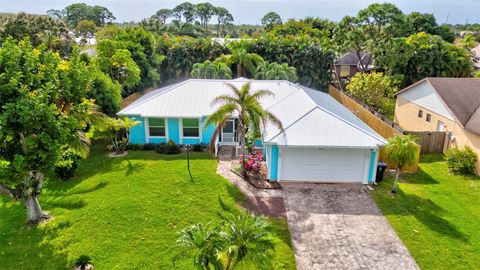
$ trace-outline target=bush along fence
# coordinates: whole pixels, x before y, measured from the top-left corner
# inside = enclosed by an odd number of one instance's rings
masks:
[[[367,105],[354,99],[343,92],[338,90],[333,86],[329,84],[328,90],[329,94],[351,111],[360,119],[382,136],[387,139],[397,135],[404,134],[404,131],[396,124],[384,116],[374,110]],[[420,157],[420,146],[419,144],[417,155],[417,160],[415,164],[411,166],[407,166],[402,169],[405,171],[416,172],[418,169],[418,165]],[[395,168],[395,165],[387,159],[384,149],[380,149],[379,160],[387,163],[390,168]]]

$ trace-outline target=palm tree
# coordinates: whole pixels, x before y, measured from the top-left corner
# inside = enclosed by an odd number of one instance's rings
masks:
[[[210,230],[210,224],[204,227],[202,223],[198,223],[189,228],[180,231],[177,241],[177,245],[184,247],[186,251],[179,254],[174,258],[174,263],[180,257],[184,257],[189,255],[193,255],[193,259],[194,269],[202,270],[205,269],[209,270],[211,266],[216,270],[219,270],[223,268],[221,261],[218,259],[217,254],[220,248],[220,242],[216,230]]]
[[[285,63],[281,64],[274,62],[270,63],[266,61],[261,63],[257,66],[257,70],[255,76],[256,79],[265,80],[287,80],[293,82],[297,81],[297,75],[295,67],[292,67]]]
[[[242,214],[237,216],[233,215],[224,217],[225,222],[223,228],[220,232],[221,250],[219,257],[225,260],[225,270],[233,269],[243,261],[247,260],[253,262],[257,265],[266,265],[269,263],[272,256],[271,251],[274,251],[274,245],[269,227],[266,221],[262,218],[246,214]]]
[[[464,38],[459,41],[458,44],[459,46],[468,50],[469,50],[475,47],[475,37],[469,34],[467,34]]]
[[[283,128],[281,121],[273,114],[262,107],[259,101],[262,97],[275,96],[270,90],[258,90],[251,94],[251,83],[247,81],[239,90],[234,84],[225,84],[231,89],[231,94],[226,94],[218,96],[212,101],[212,106],[219,105],[221,106],[205,120],[205,127],[211,124],[216,125],[216,129],[210,143],[211,149],[226,120],[234,116],[238,116],[238,127],[237,127],[241,149],[241,153],[245,153],[245,137],[248,131],[248,128],[252,127],[253,131],[260,132],[260,126],[270,122],[282,130]],[[246,176],[245,170],[242,165],[242,174]]]
[[[236,64],[237,68],[237,77],[247,77],[247,70],[250,74],[255,75],[256,71],[256,67],[265,60],[259,55],[254,53],[248,53],[246,46],[247,43],[241,41],[239,42],[232,42],[227,45],[231,52],[231,54],[227,55],[222,55],[217,59],[221,61],[226,63],[230,65]]]
[[[397,185],[399,176],[401,171],[404,166],[413,165],[416,161],[416,157],[418,149],[417,141],[417,137],[413,135],[409,134],[410,135],[397,135],[389,139],[385,149],[388,160],[389,160],[397,165],[396,170],[394,183],[392,193],[397,193]]]
[[[232,74],[231,70],[228,65],[222,62],[218,61],[210,62],[212,61],[207,60],[202,63],[197,63],[193,65],[191,73],[192,77],[196,78],[209,79],[232,79]]]

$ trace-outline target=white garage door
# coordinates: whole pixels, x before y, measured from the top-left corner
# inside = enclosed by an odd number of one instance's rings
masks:
[[[280,148],[281,169],[280,180],[297,181],[334,182],[361,182],[365,177],[367,150],[363,149],[320,149],[298,148]]]

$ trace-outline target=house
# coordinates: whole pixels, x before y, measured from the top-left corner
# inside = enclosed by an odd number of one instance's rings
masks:
[[[471,50],[472,52],[472,58],[473,66],[476,71],[479,71],[480,69],[480,45],[479,45],[475,47]]]
[[[268,124],[264,127],[261,142],[266,156],[267,178],[273,181],[296,181],[337,183],[344,182],[368,183],[375,179],[378,150],[385,144],[385,140],[335,100],[327,94],[286,81],[263,81],[251,80],[251,91],[254,92],[259,89],[268,89],[274,93],[275,97],[265,97],[260,101],[263,107],[278,117],[284,126],[283,132],[273,125]],[[126,116],[142,123],[130,129],[130,141],[135,144],[158,143],[172,140],[179,144],[208,144],[213,136],[215,127],[211,125],[204,127],[205,119],[218,108],[211,105],[211,101],[219,95],[229,93],[230,89],[225,83],[230,83],[239,88],[250,80],[241,78],[233,80],[210,80],[192,79],[149,92],[120,111],[117,115]],[[234,116],[227,121],[214,146],[238,145],[237,120]]]
[[[365,72],[370,70],[373,68],[372,61],[373,63],[371,54],[364,52],[357,53],[355,52],[348,52],[340,57],[335,63],[335,69],[336,73],[339,77],[344,79],[352,77],[358,72],[363,71]]]
[[[480,156],[480,79],[470,78],[426,78],[396,93],[397,98],[395,112],[394,121],[400,125],[403,129],[411,131],[446,131],[450,133],[449,138],[448,147],[462,147],[469,146]],[[480,173],[480,161],[477,165],[477,173]]]

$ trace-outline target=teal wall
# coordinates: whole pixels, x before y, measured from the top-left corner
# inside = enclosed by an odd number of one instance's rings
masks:
[[[377,151],[379,150],[372,149],[370,155],[370,163],[369,168],[368,181],[369,183],[373,183],[375,179],[374,179],[376,171],[376,161]]]
[[[141,123],[131,128],[130,129],[130,143],[137,144],[144,144],[146,143],[145,126],[144,119],[143,117],[133,116],[128,116],[129,119],[134,120],[139,122]]]
[[[204,124],[206,119],[205,115],[204,117],[202,117],[201,129],[202,135],[202,139],[201,143],[205,144],[209,144],[212,137],[214,133],[215,129],[215,125],[213,124],[211,124],[204,128]]]
[[[182,138],[182,144],[200,144],[200,139],[190,138]]]
[[[276,145],[272,145],[270,148],[270,152],[268,153],[270,162],[270,181],[277,181],[278,175],[278,146]]]
[[[149,141],[147,142],[157,144],[162,143],[166,143],[166,138],[149,138]]]
[[[179,123],[179,119],[177,118],[168,118],[167,124],[168,126],[168,136],[169,140],[173,140],[175,143],[180,144],[180,136]]]

